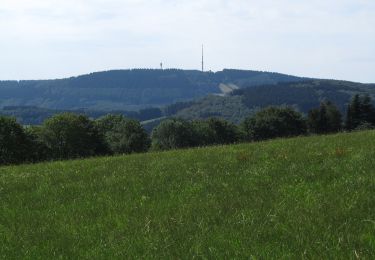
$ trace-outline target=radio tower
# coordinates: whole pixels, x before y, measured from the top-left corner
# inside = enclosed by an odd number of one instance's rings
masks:
[[[202,72],[204,72],[204,47],[202,43]]]

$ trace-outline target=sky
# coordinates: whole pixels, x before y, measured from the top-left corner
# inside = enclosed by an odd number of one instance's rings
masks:
[[[205,45],[205,69],[215,71],[229,68],[278,72],[294,75],[310,77],[337,79],[375,83],[375,0],[158,0],[0,0],[0,80],[43,79],[61,78],[105,70],[137,68],[158,68],[161,61],[165,68],[200,69],[201,59],[201,44]]]

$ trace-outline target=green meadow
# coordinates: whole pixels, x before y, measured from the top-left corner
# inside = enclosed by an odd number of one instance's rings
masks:
[[[0,259],[78,259],[133,259],[137,258],[176,259],[268,258],[283,259],[369,259],[375,257],[375,131],[367,131],[332,135],[281,139],[264,142],[112,157],[5,167],[0,168]]]

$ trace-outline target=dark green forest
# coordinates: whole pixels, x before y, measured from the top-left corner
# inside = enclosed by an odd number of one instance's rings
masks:
[[[229,95],[224,97],[215,95],[211,95],[194,102],[181,103],[177,108],[173,106],[175,115],[186,119],[207,118],[214,116],[228,120],[235,123],[241,122],[250,113],[254,113],[260,109],[269,106],[291,106],[300,112],[306,114],[325,100],[329,100],[337,105],[342,114],[346,111],[347,106],[351,99],[356,94],[369,94],[373,99],[375,96],[375,85],[371,84],[363,84],[344,81],[328,80],[306,80],[304,81],[255,86],[244,85],[244,88],[235,90]]]
[[[190,71],[173,69],[167,70],[152,70],[137,69],[102,72],[66,79],[38,81],[0,81],[0,115],[11,116],[16,118],[18,122],[24,125],[40,125],[45,120],[56,114],[67,112],[81,114],[93,119],[109,114],[123,115],[129,118],[139,120],[149,132],[162,120],[171,117],[178,117],[189,120],[215,117],[227,120],[233,123],[239,123],[244,120],[246,116],[268,106],[291,106],[304,114],[316,107],[324,100],[329,100],[336,104],[341,113],[345,112],[348,103],[353,95],[368,93],[373,99],[375,95],[375,85],[333,80],[322,80],[301,78],[275,73],[234,70],[226,70],[214,73],[210,72]],[[223,93],[220,88],[223,84],[229,86],[235,86],[232,92]]]
[[[158,107],[148,107],[136,111],[116,110],[97,110],[89,109],[63,110],[43,108],[34,106],[7,106],[0,109],[0,114],[3,115],[16,117],[21,124],[28,125],[39,125],[46,119],[56,114],[64,112],[71,112],[85,115],[91,118],[98,118],[107,114],[118,114],[141,121],[145,121],[146,128],[150,130],[155,126],[159,118],[178,117],[186,119],[204,119],[212,117],[216,117],[224,119],[234,123],[239,123],[249,114],[254,113],[260,109],[269,106],[281,106],[283,105],[292,106],[299,111],[305,114],[313,108],[318,106],[323,100],[329,100],[337,105],[339,110],[344,113],[349,102],[352,96],[356,94],[364,94],[368,93],[371,97],[375,98],[375,86],[370,84],[363,84],[343,81],[325,80],[307,80],[299,82],[283,83],[245,87],[242,89],[234,90],[231,94],[223,96],[219,95],[209,95],[203,98],[184,102],[177,102],[169,105]]]
[[[276,73],[234,70],[225,70],[218,72],[204,72],[189,70],[170,69],[166,70],[144,69],[134,69],[132,70],[119,70],[93,73],[86,75],[64,79],[48,80],[13,81],[0,81],[0,108],[7,106],[33,106],[52,109],[67,110],[87,109],[94,110],[138,110],[143,108],[168,105],[174,103],[203,97],[209,94],[221,94],[220,83],[230,83],[240,87],[267,84],[274,84],[280,82],[300,81],[300,78]]]

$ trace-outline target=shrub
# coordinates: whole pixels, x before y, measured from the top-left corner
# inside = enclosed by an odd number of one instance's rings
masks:
[[[367,122],[363,122],[365,123],[362,123],[355,128],[354,130],[357,131],[371,130],[375,129],[375,126],[374,125]]]

